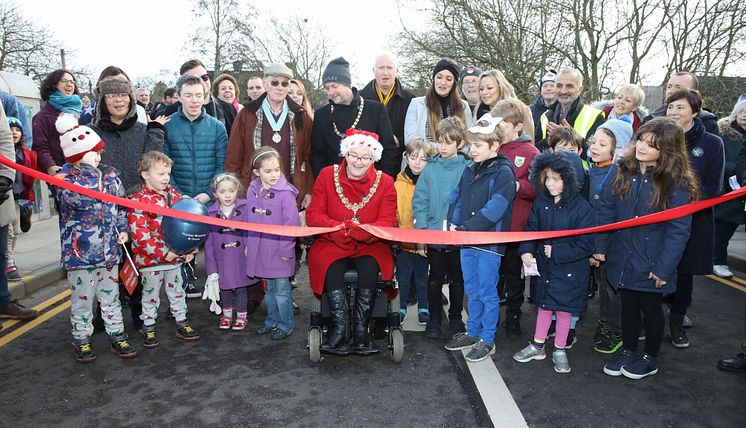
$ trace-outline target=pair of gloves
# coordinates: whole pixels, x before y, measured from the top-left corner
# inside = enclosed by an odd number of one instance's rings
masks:
[[[222,310],[220,306],[217,302],[220,300],[219,277],[219,273],[213,273],[208,275],[202,297],[203,300],[211,300],[210,311],[218,315],[222,313]]]
[[[352,250],[359,243],[371,243],[378,239],[378,238],[357,226],[355,225],[350,225],[338,231],[332,232],[329,235],[333,242],[340,248],[344,250]]]

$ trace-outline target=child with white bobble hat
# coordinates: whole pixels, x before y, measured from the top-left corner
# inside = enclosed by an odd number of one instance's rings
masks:
[[[93,298],[99,301],[106,331],[110,335],[112,352],[123,358],[136,357],[135,349],[127,342],[118,294],[118,265],[122,257],[121,245],[128,240],[126,212],[116,204],[81,194],[74,190],[59,188],[56,195],[60,218],[62,258],[61,263],[71,286],[71,318],[74,353],[76,361],[83,363],[93,362],[96,357],[91,347],[90,337],[93,332]],[[58,172],[55,177],[77,186],[120,197],[126,196],[117,170],[100,164],[104,141],[91,129],[86,126],[78,126],[77,118],[68,114],[63,114],[55,121],[66,163]]]

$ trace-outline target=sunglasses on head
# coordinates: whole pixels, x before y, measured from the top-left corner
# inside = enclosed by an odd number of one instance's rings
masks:
[[[204,74],[200,76],[201,79],[206,82],[210,80],[210,78],[209,74]]]
[[[279,85],[280,85],[284,88],[289,86],[291,82],[287,81],[281,81],[273,80],[270,82],[271,86],[276,87]]]

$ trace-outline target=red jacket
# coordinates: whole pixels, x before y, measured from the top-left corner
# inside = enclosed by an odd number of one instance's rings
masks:
[[[366,256],[374,256],[380,267],[383,281],[392,280],[394,264],[390,244],[359,229],[352,228],[318,236],[311,247],[308,256],[310,282],[314,294],[321,295],[324,289],[324,281],[327,269],[336,260]],[[334,181],[334,165],[322,169],[317,178],[313,190],[312,201],[306,212],[307,225],[314,227],[331,227],[352,219],[354,213],[344,206],[336,191]],[[392,177],[382,172],[377,190],[366,205],[357,212],[361,224],[368,224],[391,227],[396,226],[397,195]],[[376,178],[376,170],[372,164],[363,179],[358,181],[349,180],[346,175],[346,159],[339,165],[340,185],[343,192],[352,204],[361,202],[362,196],[368,194]]]
[[[162,238],[162,216],[139,210],[129,209],[128,214],[128,219],[134,263],[138,268],[174,263],[165,261],[165,256],[169,252],[169,248]],[[167,208],[177,201],[181,199],[181,195],[171,185],[166,188],[167,196],[147,187],[143,186],[141,190],[131,196],[131,200]]]
[[[531,143],[530,139],[519,137],[518,139],[505,144],[501,146],[498,153],[507,157],[510,161],[515,173],[516,179],[520,185],[513,202],[512,209],[511,231],[523,231],[530,215],[534,198],[537,196],[533,185],[529,179],[530,166],[535,156],[539,154],[539,150]]]
[[[22,176],[22,180],[25,187],[25,191],[22,198],[34,203],[35,199],[35,194],[33,186],[35,181],[34,177],[24,174],[19,174]],[[36,169],[38,160],[36,152],[28,149],[28,148],[21,146],[20,150],[22,151],[24,160],[23,165],[32,169]]]

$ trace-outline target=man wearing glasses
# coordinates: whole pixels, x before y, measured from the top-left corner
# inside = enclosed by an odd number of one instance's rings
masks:
[[[311,143],[311,154],[310,159],[314,177],[326,166],[341,163],[340,150],[340,143],[349,129],[358,129],[378,134],[380,144],[384,147],[380,161],[376,162],[376,168],[395,178],[400,170],[401,157],[396,145],[389,117],[383,104],[376,101],[362,98],[356,88],[352,87],[349,64],[343,57],[332,60],[327,66],[322,77],[324,86],[330,102],[315,111]]]
[[[195,76],[201,79],[205,93],[203,101],[203,105],[207,114],[219,120],[225,126],[226,132],[229,136],[235,117],[235,110],[233,106],[221,100],[211,97],[211,79],[203,63],[197,59],[193,59],[182,64],[180,71],[180,75],[190,75]],[[177,101],[166,108],[166,115],[169,116],[179,110],[181,106],[181,102]]]

